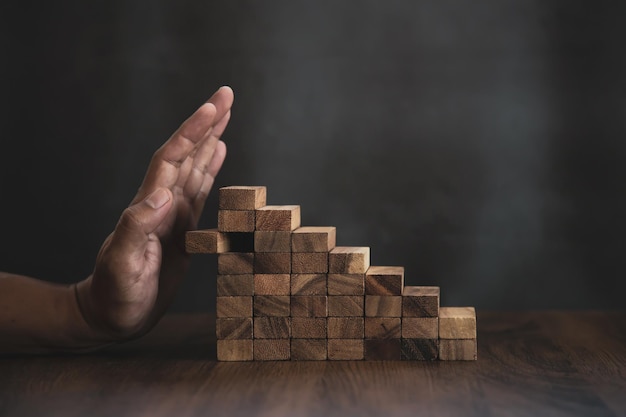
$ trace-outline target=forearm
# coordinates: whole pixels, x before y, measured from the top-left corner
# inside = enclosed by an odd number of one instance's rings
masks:
[[[85,321],[81,312],[73,286],[54,284],[22,276],[14,275],[0,272],[0,353],[35,353],[58,352],[77,352],[91,349],[108,344],[109,340],[92,330]]]

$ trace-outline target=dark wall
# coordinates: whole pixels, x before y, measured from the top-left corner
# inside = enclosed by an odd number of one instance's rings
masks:
[[[498,308],[621,308],[626,287],[626,53],[626,2],[491,0],[477,4],[453,1],[205,1],[111,1],[24,2],[2,8],[2,91],[0,189],[0,268],[60,282],[78,281],[89,274],[98,248],[139,185],[151,154],[198,105],[220,85],[229,83],[237,93],[232,121],[225,137],[230,152],[217,184],[267,184],[270,204],[302,204],[303,225],[337,225],[339,245],[372,246],[372,264],[405,265],[407,285],[441,285],[443,304]],[[174,309],[201,310],[213,308],[215,259],[197,256]],[[215,192],[200,226],[216,225]]]

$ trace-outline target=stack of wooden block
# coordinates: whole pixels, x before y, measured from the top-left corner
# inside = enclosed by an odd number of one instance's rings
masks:
[[[393,266],[370,266],[370,247],[336,247],[336,227],[301,227],[300,205],[273,206],[266,204],[266,188],[261,186],[234,186],[221,188],[219,194],[218,229],[189,231],[186,236],[186,248],[189,253],[218,253],[217,300],[217,357],[222,361],[281,360],[476,360],[476,315],[473,307],[440,308],[440,288],[404,285],[404,268]]]

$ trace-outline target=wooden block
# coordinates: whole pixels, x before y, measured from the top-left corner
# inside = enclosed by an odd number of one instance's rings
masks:
[[[435,317],[424,317],[420,318],[406,317],[402,317],[402,338],[413,339],[437,339],[439,334],[439,319]]]
[[[396,361],[401,360],[401,339],[388,339],[384,340],[380,339],[364,339],[364,359],[370,361],[380,361],[391,360]]]
[[[327,327],[328,327],[327,338],[329,339],[364,339],[364,319],[361,317],[329,317]]]
[[[217,339],[252,339],[253,337],[252,318],[246,318],[216,318],[216,335]]]
[[[435,286],[408,286],[404,288],[402,300],[403,301],[402,312],[403,317],[439,317],[440,292],[440,288]]]
[[[328,360],[364,360],[364,339],[330,339],[327,344],[328,356]]]
[[[266,198],[267,192],[265,186],[231,186],[227,187],[223,187],[219,189],[219,209],[234,210],[255,210],[266,205]]]
[[[327,360],[327,340],[325,339],[291,339],[291,360]]]
[[[291,248],[291,252],[328,252],[336,247],[336,228],[331,226],[332,227],[301,227],[293,231],[292,237]]]
[[[328,253],[294,253],[292,255],[292,262],[291,269],[293,273],[321,273],[326,274],[328,271]]]
[[[218,210],[218,230],[221,232],[255,232],[255,210]]]
[[[375,317],[366,317],[364,322],[365,338],[370,339],[392,339],[401,337],[401,318]]]
[[[328,317],[327,296],[291,296],[291,317]]]
[[[476,315],[474,307],[442,307],[439,311],[439,338],[444,339],[476,339]]]
[[[439,359],[444,361],[453,360],[477,360],[477,346],[476,339],[439,339]]]
[[[205,230],[196,230],[185,232],[185,244],[186,252],[192,254],[204,253],[211,254],[229,252],[230,248],[228,239],[226,239],[226,235],[220,232],[216,229],[209,229]]]
[[[291,323],[289,317],[254,317],[254,339],[287,339],[291,337]]]
[[[218,274],[223,275],[248,274],[252,274],[254,270],[254,253],[223,253],[218,255]]]
[[[290,360],[290,339],[254,339],[254,361],[267,361]]]
[[[381,296],[385,295],[392,296],[401,296],[404,285],[404,267],[388,266],[371,266],[368,270],[365,277],[365,291],[366,295],[377,295]]]
[[[370,265],[370,247],[343,247],[337,246],[329,252],[329,273],[336,274],[365,274]]]
[[[357,317],[363,317],[364,313],[364,296],[328,296],[328,315],[335,317],[344,317],[348,316]]]
[[[253,274],[244,274],[240,275],[218,275],[216,280],[217,292],[217,297],[228,296],[252,296],[254,293],[254,285]]]
[[[252,297],[248,296],[228,296],[224,297],[216,297],[216,314],[218,318],[250,317],[252,317]]]
[[[254,302],[253,309],[254,317],[266,316],[275,317],[288,317],[290,314],[290,296],[259,295],[260,296],[254,296]]]
[[[254,260],[254,272],[258,274],[291,274],[291,253],[255,253]]]
[[[402,309],[402,296],[379,296],[367,295],[365,298],[365,317],[401,317]]]
[[[402,360],[415,360],[432,361],[438,359],[439,347],[439,339],[423,339],[420,338],[416,339],[401,339],[401,352]]]
[[[217,340],[217,361],[249,361],[253,360],[253,339],[247,339],[245,340]]]
[[[328,274],[328,295],[364,295],[365,288],[364,284],[365,280],[365,274]]]
[[[300,206],[298,205],[285,205],[281,206],[269,205],[256,209],[256,230],[261,231],[292,231],[300,226],[301,219]]]
[[[291,274],[291,295],[326,295],[327,289],[327,274]]]
[[[291,231],[255,231],[254,236],[254,252],[280,252],[284,253],[291,252]]]
[[[300,339],[321,339],[326,338],[327,330],[327,319],[318,317],[314,318],[310,317],[291,317],[291,333],[293,338]]]
[[[206,230],[197,230],[185,232],[185,242],[186,252],[191,254],[198,253],[204,253],[211,254],[231,252],[253,252],[253,233],[232,233],[220,232],[216,229],[208,229]]]
[[[290,295],[290,274],[254,274],[254,295]]]

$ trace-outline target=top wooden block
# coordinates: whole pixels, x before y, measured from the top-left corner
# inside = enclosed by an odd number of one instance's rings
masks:
[[[292,232],[291,249],[294,252],[328,252],[336,247],[336,228],[331,226],[332,227],[300,227]]]
[[[476,339],[476,315],[474,307],[441,307],[439,311],[439,337],[442,339]]]
[[[254,210],[266,205],[266,186],[230,186],[228,187],[223,187],[219,189],[219,209],[224,210]]]
[[[280,206],[272,205],[261,207],[256,210],[256,231],[292,231],[300,227],[301,217],[300,205],[284,205]]]
[[[405,286],[402,295],[402,317],[438,317],[440,308],[440,288],[436,286]]]
[[[334,274],[365,274],[370,265],[370,247],[340,247],[338,246],[329,252],[329,273]]]
[[[365,279],[365,292],[367,295],[392,296],[398,296],[402,295],[404,284],[404,267],[398,266],[371,266],[367,271]]]

